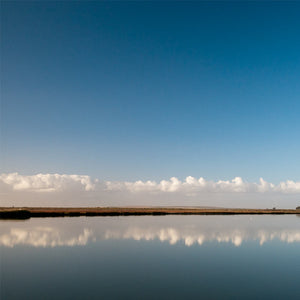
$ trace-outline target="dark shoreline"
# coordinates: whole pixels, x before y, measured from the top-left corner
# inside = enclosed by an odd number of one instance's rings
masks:
[[[300,214],[300,210],[290,209],[231,209],[219,208],[215,209],[197,208],[193,208],[185,207],[187,208],[165,207],[147,207],[143,208],[139,207],[104,207],[82,208],[68,208],[60,207],[62,208],[50,207],[20,207],[16,208],[0,207],[0,219],[27,219],[35,217],[68,217],[87,216],[85,217],[94,216],[122,216],[161,215],[236,215],[281,214]]]

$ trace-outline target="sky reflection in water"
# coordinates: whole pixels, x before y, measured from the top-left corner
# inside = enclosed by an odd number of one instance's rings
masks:
[[[1,221],[0,231],[1,281],[0,298],[5,300],[24,299],[38,300],[57,299],[219,299],[299,299],[300,295],[299,287],[300,267],[299,261],[300,245],[300,218],[296,216],[286,216],[168,216],[53,218],[32,219],[25,221]]]
[[[195,245],[201,245],[207,242],[230,243],[236,246],[240,246],[245,242],[254,241],[261,245],[268,242],[277,240],[286,243],[300,243],[300,218],[296,216],[169,216],[161,217],[146,216],[142,217],[109,217],[81,218],[31,219],[27,221],[21,222],[8,221],[2,222],[0,232],[0,246],[13,247],[20,245],[28,245],[36,247],[81,246],[103,240],[115,239],[122,240],[149,241],[157,241],[164,242],[174,245],[178,243],[182,243],[187,246]]]

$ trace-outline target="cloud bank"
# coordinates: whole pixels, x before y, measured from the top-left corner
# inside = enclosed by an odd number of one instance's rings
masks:
[[[125,191],[131,193],[146,193],[150,194],[161,193],[175,193],[184,194],[188,196],[194,196],[203,193],[279,193],[296,194],[300,193],[300,182],[289,180],[277,184],[270,183],[261,178],[258,183],[245,182],[241,177],[236,177],[231,180],[225,180],[213,181],[205,180],[203,177],[197,178],[189,176],[182,181],[175,177],[172,177],[168,180],[163,180],[159,182],[153,181],[142,181],[140,180],[131,182],[127,181],[101,181],[97,179],[93,179],[89,176],[85,175],[50,174],[22,175],[18,173],[0,174],[0,184],[15,191],[44,192],[71,191],[79,190],[89,192],[95,191],[98,192]]]
[[[87,191],[91,191],[95,189],[95,184],[97,181],[92,181],[90,177],[91,176],[81,175],[51,174],[38,174],[30,176],[24,176],[17,173],[11,173],[7,174],[0,174],[0,181],[14,190],[19,191],[47,192],[59,191],[78,188]]]
[[[225,181],[221,180],[215,182],[205,180],[202,176],[198,179],[189,175],[184,181],[181,181],[175,177],[170,178],[170,180],[163,180],[159,182],[152,181],[116,182],[109,181],[105,182],[107,190],[117,190],[134,192],[164,192],[168,193],[181,192],[187,194],[194,195],[202,192],[223,193],[262,193],[269,192],[292,193],[300,193],[300,182],[296,182],[289,180],[282,182],[277,185],[265,181],[261,177],[259,183],[252,183],[246,182],[240,177],[236,177],[230,181],[229,180]]]

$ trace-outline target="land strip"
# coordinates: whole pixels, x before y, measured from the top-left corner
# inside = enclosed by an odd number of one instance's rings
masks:
[[[185,207],[181,208],[175,207],[120,207],[83,207],[79,208],[59,207],[20,207],[16,208],[0,207],[0,219],[28,219],[34,217],[64,217],[87,216],[112,216],[157,215],[221,215],[270,214],[300,214],[300,210],[292,209],[236,209],[218,208],[214,209],[200,208],[194,208]]]

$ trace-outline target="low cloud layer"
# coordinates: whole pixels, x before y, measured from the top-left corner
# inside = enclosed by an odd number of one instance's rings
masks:
[[[221,180],[215,182],[205,180],[202,176],[198,179],[188,175],[184,181],[181,181],[175,177],[170,178],[170,180],[163,180],[159,182],[151,181],[119,182],[106,181],[106,186],[107,190],[126,190],[132,192],[168,192],[166,193],[180,192],[191,195],[203,192],[224,193],[254,193],[252,192],[261,193],[270,192],[293,193],[300,193],[300,182],[296,182],[289,180],[282,182],[277,185],[265,181],[261,177],[259,183],[250,183],[246,182],[240,177],[236,177],[230,181],[229,180],[225,181]]]
[[[90,177],[91,176],[81,175],[51,174],[38,174],[30,176],[24,176],[17,173],[12,173],[8,174],[0,174],[0,181],[14,190],[19,191],[47,192],[59,191],[78,188],[87,191],[91,191],[95,189],[95,183],[98,181],[92,181]]]
[[[300,182],[289,180],[277,184],[270,183],[261,178],[258,183],[245,182],[241,177],[236,177],[231,180],[207,181],[203,177],[197,178],[189,176],[182,181],[175,177],[158,182],[154,181],[136,181],[132,182],[126,181],[101,181],[97,179],[93,179],[89,176],[85,175],[49,174],[39,174],[27,176],[16,173],[0,174],[0,184],[16,191],[47,192],[80,190],[88,192],[95,191],[101,192],[120,191],[126,191],[130,193],[138,193],[142,192],[147,193],[178,193],[192,196],[202,193],[288,193],[295,194],[300,193]]]

